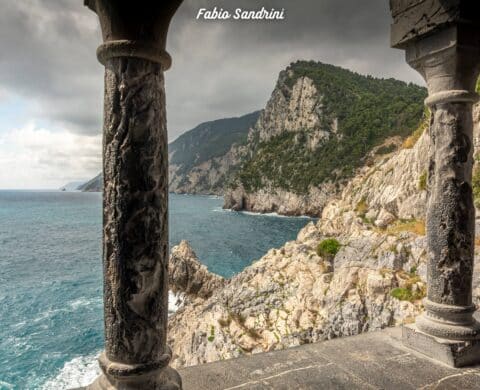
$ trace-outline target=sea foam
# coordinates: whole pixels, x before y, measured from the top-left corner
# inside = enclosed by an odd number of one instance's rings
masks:
[[[47,381],[41,388],[41,390],[63,390],[86,386],[92,383],[100,373],[100,369],[98,365],[97,358],[100,352],[94,355],[83,356],[74,358],[66,363],[60,371],[54,378]],[[168,309],[169,315],[173,314],[178,308],[177,304],[179,297],[170,291],[169,292],[169,305]],[[82,305],[88,301],[80,300],[72,302],[73,306]],[[2,384],[0,380],[0,389]]]
[[[97,355],[92,355],[77,357],[67,362],[57,375],[56,377],[45,382],[41,388],[41,390],[64,390],[90,385],[100,373],[100,369],[97,360]]]

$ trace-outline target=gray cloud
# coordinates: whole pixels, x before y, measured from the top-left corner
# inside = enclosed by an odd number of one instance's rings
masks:
[[[217,0],[187,0],[180,8],[172,23],[167,47],[174,60],[173,68],[167,73],[167,98],[170,139],[204,121],[227,116],[244,114],[264,106],[272,90],[279,71],[296,59],[313,59],[346,67],[356,71],[382,77],[393,77],[421,83],[419,76],[405,64],[403,53],[389,48],[389,17],[387,1],[383,0],[302,0],[295,2],[287,0]],[[95,51],[101,39],[96,16],[84,7],[82,0],[23,0],[4,2],[0,16],[0,42],[3,52],[0,62],[0,90],[20,95],[31,103],[32,116],[41,118],[81,134],[98,134],[101,127],[103,80],[103,69],[96,61]],[[286,21],[266,22],[205,21],[194,19],[200,7],[211,8],[215,6],[231,10],[237,8],[254,9],[262,7],[286,8]]]

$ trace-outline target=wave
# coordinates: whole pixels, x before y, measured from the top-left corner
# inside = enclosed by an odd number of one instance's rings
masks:
[[[93,382],[100,373],[100,369],[97,360],[98,354],[85,356],[77,357],[65,363],[65,364],[58,374],[53,378],[44,383],[40,390],[65,390],[80,387],[87,386]]]
[[[235,211],[231,209],[224,209],[220,207],[216,207],[212,210],[215,212],[222,212],[235,213],[247,215],[252,216],[271,217],[280,218],[286,218],[307,219],[317,219],[316,217],[312,217],[307,215],[294,216],[286,215],[279,214],[275,212],[267,213],[256,212],[246,211]]]
[[[11,390],[15,389],[13,388],[15,387],[11,384],[7,382],[0,380],[0,389]]]
[[[71,309],[75,310],[81,307],[89,306],[94,305],[101,305],[102,303],[102,299],[103,298],[100,297],[92,299],[91,300],[86,298],[80,298],[73,301],[69,302],[69,305]]]
[[[43,384],[40,390],[65,390],[80,387],[87,386],[93,382],[98,375],[100,375],[100,370],[97,359],[100,352],[95,354],[86,356],[77,357],[65,363],[63,367],[57,375]],[[168,307],[169,315],[173,314],[178,308],[181,301],[181,297],[169,291],[169,303]],[[80,299],[72,302],[71,305],[76,307],[93,303],[84,299]],[[9,384],[0,381],[0,389],[2,385],[9,389],[14,387],[8,387]],[[92,300],[95,302],[98,300]]]

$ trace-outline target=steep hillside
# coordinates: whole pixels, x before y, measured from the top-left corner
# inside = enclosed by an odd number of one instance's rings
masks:
[[[90,180],[84,183],[77,187],[77,190],[85,192],[101,192],[103,189],[103,174],[101,173],[97,175],[97,176]]]
[[[239,117],[221,119],[203,123],[188,131],[169,144],[169,188],[171,192],[199,194],[223,194],[225,183],[239,165],[243,158],[248,132],[258,119],[260,112],[258,111]],[[102,191],[103,182],[102,173],[78,187],[78,190],[89,192]]]
[[[169,145],[169,187],[171,192],[184,193],[214,193],[219,194],[223,192],[223,188],[230,172],[239,161],[232,159],[232,151],[239,148],[246,143],[249,130],[257,122],[259,111],[236,118],[222,119],[203,123],[182,135]]]
[[[263,212],[278,212],[291,215],[308,214],[319,215],[328,197],[340,188],[344,180],[352,176],[356,168],[363,166],[371,150],[393,136],[405,138],[418,126],[423,114],[423,101],[426,96],[425,88],[392,79],[380,79],[362,75],[331,65],[313,62],[300,61],[290,65],[286,70],[281,72],[277,84],[265,109],[248,135],[248,157],[236,174],[225,195],[225,208]]]
[[[169,320],[169,341],[174,353],[173,365],[179,367],[226,359],[252,353],[264,352],[337,337],[346,336],[411,322],[423,309],[421,300],[425,295],[426,264],[427,256],[424,219],[427,193],[425,172],[428,164],[430,141],[427,132],[418,133],[407,141],[400,150],[373,158],[370,165],[361,168],[338,195],[329,199],[318,222],[309,224],[299,232],[297,239],[277,249],[272,249],[260,259],[231,279],[212,284],[213,277],[199,267],[191,249],[184,243],[172,250],[173,265],[180,263],[184,266],[182,275],[174,275],[170,283],[185,294],[184,304]],[[480,305],[479,250],[477,246],[474,276],[474,295],[476,303]],[[203,280],[212,290],[199,293],[182,285],[200,285]],[[479,130],[477,124],[475,139],[477,147]],[[478,121],[480,109],[475,116]]]

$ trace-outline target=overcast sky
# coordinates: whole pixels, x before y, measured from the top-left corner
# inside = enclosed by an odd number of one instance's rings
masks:
[[[273,1],[245,0],[232,1],[186,0],[175,16],[169,32],[168,49],[173,58],[173,66],[166,74],[168,127],[170,140],[202,122],[219,118],[240,115],[263,108],[271,93],[280,70],[296,59],[312,59],[380,77],[391,77],[423,84],[419,76],[405,64],[403,52],[389,48],[389,17],[387,0],[277,0]],[[101,170],[101,125],[103,90],[103,67],[96,61],[95,50],[101,40],[96,15],[83,6],[83,0],[3,0],[0,18],[0,188],[57,188],[70,181],[89,179]],[[267,8],[285,8],[286,19],[282,21],[215,21],[195,20],[200,7],[214,8],[214,6],[232,11],[236,8],[250,9]]]

